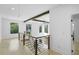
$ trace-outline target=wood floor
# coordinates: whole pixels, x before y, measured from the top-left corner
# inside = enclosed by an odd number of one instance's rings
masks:
[[[8,39],[4,40],[1,40],[0,43],[0,55],[34,55],[30,50],[28,47],[23,46],[21,42],[17,39]],[[60,55],[60,54],[54,51],[52,51],[48,53],[50,54],[48,55]]]

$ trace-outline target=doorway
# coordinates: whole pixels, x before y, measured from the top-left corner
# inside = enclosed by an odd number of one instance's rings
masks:
[[[71,49],[72,54],[77,55],[79,55],[79,14],[74,14],[73,16],[72,14],[71,25],[71,31],[72,43],[72,51]]]

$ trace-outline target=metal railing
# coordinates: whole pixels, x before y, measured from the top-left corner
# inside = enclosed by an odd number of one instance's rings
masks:
[[[50,35],[43,36],[37,37],[31,36],[24,33],[23,35],[23,33],[19,33],[18,35],[18,39],[21,40],[22,40],[23,46],[25,46],[29,48],[32,52],[34,55],[48,55],[49,54],[50,44]],[[22,38],[21,36],[22,34]]]

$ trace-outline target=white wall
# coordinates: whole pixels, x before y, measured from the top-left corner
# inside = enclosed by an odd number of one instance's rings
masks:
[[[2,32],[2,39],[7,39],[14,38],[18,37],[18,33],[16,34],[11,34],[10,31],[10,23],[12,22],[20,24],[19,25],[19,32],[22,32],[23,34],[24,30],[24,26],[23,22],[15,20],[4,18],[2,18],[2,28],[1,26]]]
[[[57,7],[53,9],[54,8],[51,8],[50,13],[50,29],[51,39],[50,43],[51,41],[50,46],[51,44],[51,49],[59,52],[62,54],[71,54],[71,15],[77,13],[79,13],[79,5],[61,5],[57,6]]]
[[[2,37],[1,36],[1,16],[0,19],[0,41]]]

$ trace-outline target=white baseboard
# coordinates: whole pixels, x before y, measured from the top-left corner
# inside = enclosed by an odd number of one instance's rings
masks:
[[[11,38],[2,38],[2,40],[11,39],[16,39],[17,38],[18,40],[18,37],[15,37]]]

